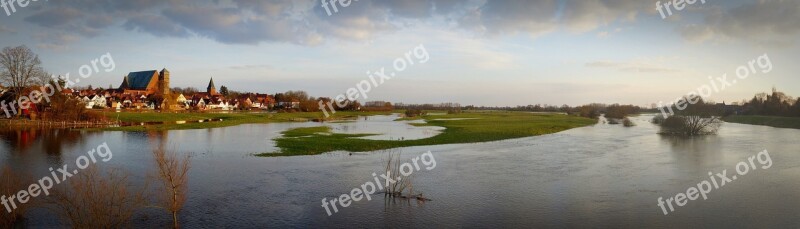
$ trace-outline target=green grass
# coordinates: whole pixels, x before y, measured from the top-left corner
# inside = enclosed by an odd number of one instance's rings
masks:
[[[412,146],[484,142],[548,134],[563,131],[568,129],[590,125],[596,123],[596,120],[585,118],[555,114],[535,114],[516,112],[493,112],[491,113],[464,113],[460,114],[427,116],[421,117],[428,122],[424,124],[413,124],[419,126],[439,126],[447,128],[442,133],[433,137],[423,139],[398,141],[359,139],[355,137],[367,136],[371,134],[331,134],[327,128],[314,127],[293,129],[284,132],[284,136],[275,140],[281,150],[278,152],[257,154],[257,156],[264,156],[268,157],[281,156],[311,155],[340,150],[354,152],[360,152]],[[445,118],[476,118],[464,120],[434,120]]]
[[[744,116],[739,115],[735,116],[730,116],[723,118],[724,121],[733,123],[737,123],[755,125],[761,125],[774,127],[781,128],[787,128],[800,129],[800,117],[791,117],[769,116],[749,116],[751,115]]]
[[[209,119],[221,119],[224,121],[214,122],[176,124],[167,124],[136,126],[119,127],[103,128],[98,130],[113,131],[152,131],[190,129],[199,129],[223,127],[254,123],[269,123],[282,122],[305,121],[324,117],[321,112],[274,113],[250,113],[246,112],[228,113],[160,113],[150,112],[146,113],[128,112],[123,112],[117,113],[109,112],[104,114],[110,119],[125,122],[164,122],[187,121],[193,121]],[[339,111],[330,117],[330,120],[340,120],[350,118],[361,115],[387,115],[392,112],[361,112]]]

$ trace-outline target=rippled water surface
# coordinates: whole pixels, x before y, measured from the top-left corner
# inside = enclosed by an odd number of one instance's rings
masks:
[[[548,135],[484,143],[413,147],[374,152],[348,154],[341,152],[312,156],[265,158],[254,157],[249,154],[277,151],[271,140],[289,128],[330,125],[336,133],[377,133],[380,139],[413,139],[433,136],[442,129],[413,127],[402,122],[392,122],[393,116],[362,118],[352,123],[290,123],[256,124],[201,130],[182,130],[145,133],[139,132],[19,131],[1,133],[0,163],[38,175],[48,174],[47,168],[74,163],[75,158],[106,141],[114,154],[109,165],[125,168],[132,173],[134,180],[141,180],[152,168],[151,147],[160,145],[194,155],[190,176],[189,198],[180,220],[188,228],[339,227],[568,227],[701,227],[795,228],[800,227],[800,161],[800,130],[725,123],[717,135],[689,139],[660,136],[654,126],[646,122],[649,116],[634,118],[638,126],[630,128],[601,124]],[[400,152],[405,159],[432,150],[437,166],[429,171],[422,170],[414,174],[414,189],[434,200],[429,202],[387,201],[381,196],[374,196],[371,201],[361,200],[329,217],[321,206],[321,198],[335,198],[373,179],[371,173],[382,171],[382,161],[388,152]],[[765,149],[769,151],[773,164],[771,168],[755,170],[710,193],[707,200],[695,200],[665,216],[656,201],[658,197],[668,198],[708,178],[708,172],[734,171],[736,164]],[[59,224],[49,212],[34,210],[28,224],[33,227],[52,227]],[[134,226],[168,226],[171,219],[157,211],[145,218],[138,217]]]

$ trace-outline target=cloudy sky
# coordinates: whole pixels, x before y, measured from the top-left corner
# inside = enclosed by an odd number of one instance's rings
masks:
[[[358,0],[329,15],[318,0],[274,1],[268,0],[41,0],[19,7],[10,16],[0,15],[0,47],[26,45],[39,54],[45,68],[54,74],[77,73],[79,67],[109,52],[117,65],[115,71],[97,73],[79,84],[107,87],[110,83],[117,87],[127,72],[166,68],[172,72],[172,86],[204,88],[212,75],[217,85],[225,85],[233,90],[275,93],[290,90],[305,90],[314,96],[334,97],[367,77],[366,72],[391,67],[394,60],[422,43],[431,57],[428,62],[412,66],[369,93],[369,99],[411,103],[442,102],[482,105],[566,104],[576,105],[590,102],[648,104],[674,99],[709,83],[709,76],[735,75],[736,68],[764,54],[768,55],[774,67],[768,74],[756,74],[709,97],[716,101],[739,101],[775,87],[792,95],[800,96],[800,67],[796,62],[800,56],[800,1],[788,0],[729,1],[715,0],[689,5],[663,20],[654,0],[533,0],[483,1],[461,0]]]

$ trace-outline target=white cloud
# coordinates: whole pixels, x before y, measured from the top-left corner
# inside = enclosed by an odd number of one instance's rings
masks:
[[[668,67],[659,63],[662,62],[664,58],[656,58],[662,60],[660,61],[655,61],[651,59],[644,59],[625,61],[598,61],[590,62],[585,64],[586,67],[597,68],[610,68],[615,69],[622,72],[645,73],[677,73],[682,72],[678,69]]]

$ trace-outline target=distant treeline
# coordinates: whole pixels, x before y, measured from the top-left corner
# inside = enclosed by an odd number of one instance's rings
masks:
[[[434,110],[451,111],[474,110],[493,110],[516,111],[539,112],[557,112],[591,118],[596,118],[602,114],[609,118],[622,119],[631,114],[637,114],[641,112],[655,112],[655,109],[648,109],[633,105],[607,104],[595,103],[573,107],[566,105],[558,106],[537,104],[533,105],[510,107],[511,106],[502,107],[476,106],[470,105],[462,107],[459,103],[420,104],[412,104],[396,103],[394,107],[397,109],[416,110]]]
[[[459,110],[467,107],[463,107],[458,103],[450,103],[428,104],[411,104],[399,103],[395,103],[393,108],[400,109],[404,109],[408,110],[412,109],[417,110],[452,110],[454,109]],[[473,106],[468,106],[471,107]]]
[[[800,117],[800,100],[796,99],[781,92],[779,92],[774,87],[771,94],[763,93],[756,94],[751,100],[743,102],[741,106],[742,110],[742,114],[749,115],[783,116],[792,117]]]

